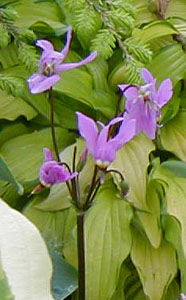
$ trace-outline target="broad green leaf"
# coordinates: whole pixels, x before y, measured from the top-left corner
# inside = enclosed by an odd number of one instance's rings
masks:
[[[177,253],[179,267],[181,274],[181,290],[182,292],[186,292],[186,261],[185,256],[183,250],[181,236],[181,229],[180,225],[177,220],[173,217],[165,215],[164,217],[163,215],[163,226],[165,234],[165,238],[166,238],[168,242],[170,242],[175,249],[176,249]],[[176,297],[173,299],[174,300]]]
[[[57,5],[53,2],[45,1],[37,3],[36,1],[32,0],[25,0],[18,3],[15,7],[15,9],[19,16],[16,21],[15,24],[19,26],[20,27],[26,27],[28,28],[32,26],[34,30],[34,28],[39,29],[40,26],[40,28],[41,33],[43,28],[41,24],[45,24],[49,27],[47,31],[50,33],[55,32],[56,34],[60,34],[65,32],[65,30],[66,26],[61,22],[61,17],[60,12]]]
[[[125,298],[123,299],[130,300],[147,300],[147,298],[143,291],[143,289],[142,284],[140,280],[137,272],[133,265],[131,265],[129,266],[130,272],[130,276],[128,276],[125,282],[124,289]]]
[[[163,147],[167,150],[174,153],[175,155],[184,161],[186,161],[186,121],[185,123],[186,115],[186,111],[182,110],[176,116],[176,117],[171,120],[167,123],[165,125],[161,130],[161,142]]]
[[[148,67],[153,74],[158,80],[160,82],[165,79],[170,77],[173,82],[175,86],[177,82],[185,77],[186,69],[186,55],[182,48],[180,44],[172,44],[160,49],[160,50],[156,52],[153,58],[151,63]]]
[[[119,276],[119,273],[122,263],[129,253],[131,245],[130,222],[132,215],[131,207],[121,199],[117,197],[117,190],[112,183],[109,181],[103,185],[97,197],[96,202],[92,207],[87,214],[85,223],[86,249],[86,299],[91,300],[94,294],[94,300],[103,300],[110,299],[116,289]]]
[[[165,12],[166,18],[169,17],[175,16],[185,19],[186,3],[184,0],[173,0],[175,1],[170,1],[166,10],[166,14]]]
[[[176,274],[177,270],[176,254],[174,250],[168,242],[163,241],[158,249],[153,248],[146,238],[146,237],[139,233],[136,229],[132,231],[133,240],[131,254],[132,261],[136,267],[143,286],[144,292],[148,296],[150,300],[161,300],[163,295]]]
[[[118,283],[115,291],[111,299],[112,300],[124,300],[126,299],[124,293],[124,286],[126,281],[130,275],[131,274],[129,269],[123,264],[121,267],[120,272]]]
[[[38,171],[43,161],[43,148],[47,147],[53,150],[53,145],[51,135],[51,128],[47,128],[40,131],[36,131],[32,133],[19,136],[10,140],[3,144],[0,148],[0,153],[7,164],[11,170],[16,179],[17,179],[21,182],[30,181],[38,178]],[[74,134],[70,134],[65,130],[57,127],[56,130],[57,142],[59,149],[63,149],[74,141]]]
[[[15,300],[33,300],[37,299],[44,300],[54,300],[50,291],[50,285],[52,274],[52,264],[45,244],[35,226],[21,214],[15,210],[12,209],[1,200],[0,203],[0,245],[2,266],[8,279],[8,281],[12,294],[15,295]]]
[[[87,104],[91,105],[92,100],[90,95],[92,91],[93,86],[92,83],[92,79],[91,75],[84,71],[78,68],[79,69],[73,69],[63,73],[62,75],[62,79],[55,85],[54,89],[55,91],[60,92],[66,95],[81,101]]]
[[[136,8],[136,22],[137,26],[139,24],[147,23],[151,21],[156,20],[156,16],[150,10],[148,6],[148,4],[146,0],[134,0],[133,2]]]
[[[52,293],[56,300],[60,300],[64,299],[75,291],[78,287],[78,274],[76,269],[66,262],[58,252],[52,249],[49,249],[50,256],[52,260],[53,264],[54,271],[52,279]]]
[[[149,156],[150,152],[154,150],[154,146],[151,140],[144,135],[145,134],[140,134],[133,139],[125,145],[122,149],[118,151],[115,161],[111,165],[111,169],[115,169],[120,171],[129,183],[130,188],[129,193],[126,198],[132,203],[139,209],[144,209],[148,210],[146,202],[146,182],[147,168],[149,164]],[[115,176],[114,172],[112,176]],[[116,174],[117,178],[118,180],[118,176]]]
[[[169,285],[168,289],[164,298],[164,300],[172,300],[179,299],[180,291],[179,286],[176,280],[177,279],[173,280],[171,284]]]
[[[43,211],[36,208],[35,206],[42,201],[44,196],[38,195],[33,202],[29,204],[24,210],[24,215],[35,224],[42,234],[49,245],[53,247],[63,253],[68,262],[70,262],[73,266],[77,268],[77,262],[76,235],[75,231],[76,223],[76,213],[74,208],[67,209],[63,210],[59,210],[54,212]]]
[[[7,95],[7,93],[3,91],[0,91],[0,119],[14,120],[18,117],[22,115],[26,117],[27,120],[31,120],[33,118],[37,115],[37,112],[29,105],[23,100],[20,98],[14,97],[10,95]]]
[[[1,145],[5,142],[17,136],[22,135],[28,133],[29,133],[29,129],[23,123],[19,122],[15,121],[17,122],[10,122],[12,123],[7,126],[4,126],[0,132],[0,145]]]
[[[174,176],[173,174],[169,172],[160,165],[161,166],[157,167],[153,174],[153,177],[161,181],[164,187],[166,195],[166,211],[169,215],[173,216],[180,222],[182,239],[182,245],[184,250],[185,256],[186,258],[186,220],[185,215],[186,197],[185,188],[186,182],[186,178]]]
[[[22,195],[24,191],[23,187],[20,183],[16,181],[11,171],[3,159],[0,156],[0,179],[8,182],[12,184],[16,187],[19,194]]]
[[[49,194],[45,200],[36,206],[38,208],[45,211],[54,211],[67,208],[67,207],[71,206],[71,201],[70,203],[71,198],[69,194],[69,192],[65,184],[61,183],[62,184],[58,184],[51,187]],[[90,185],[93,174],[94,163],[92,158],[88,155],[88,158],[85,166],[83,170],[80,174],[79,176],[80,188],[81,196],[83,197],[84,192],[87,186]],[[62,161],[64,161],[70,166],[72,166],[72,161],[73,157],[74,147],[77,146],[77,157],[76,161],[78,162],[80,155],[83,151],[85,147],[85,143],[82,139],[78,139],[77,143],[66,148],[61,154]]]
[[[151,243],[153,247],[157,248],[160,246],[162,233],[161,234],[160,215],[160,202],[159,195],[162,193],[161,186],[157,181],[153,180],[151,180],[148,185],[146,193],[146,201],[148,208],[148,212],[136,212],[141,222],[149,240]]]
[[[3,270],[1,264],[1,258],[0,260],[0,295],[2,300],[14,300],[14,297],[11,292],[10,289],[7,279],[6,275]]]
[[[23,65],[17,65],[12,67],[5,70],[4,70],[3,74],[5,75],[12,76],[18,79],[23,87],[21,90],[15,88],[15,94],[16,96],[21,98],[34,108],[34,109],[48,120],[50,119],[50,104],[47,98],[47,93],[44,93],[35,95],[30,93],[27,86],[26,81],[30,76],[29,72],[25,69]],[[55,114],[55,118],[56,124],[60,124],[59,123],[57,116]]]
[[[161,164],[161,168],[162,168],[176,176],[185,177],[186,179],[186,163],[182,161],[169,160],[171,161],[166,161]]]
[[[149,24],[145,26],[144,26],[142,30],[135,30],[133,36],[140,39],[141,42],[147,43],[156,38],[158,38],[164,36],[178,33],[177,31],[172,24],[166,21],[154,21]]]

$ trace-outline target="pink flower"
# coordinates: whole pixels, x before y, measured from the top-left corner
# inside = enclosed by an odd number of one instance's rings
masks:
[[[58,183],[65,182],[73,178],[77,175],[77,172],[71,174],[69,171],[64,168],[64,166],[54,160],[51,151],[47,148],[43,148],[45,160],[40,169],[40,181],[43,186],[50,187],[50,186]]]
[[[123,91],[123,95],[127,98],[125,106],[127,113],[127,119],[136,119],[136,134],[142,131],[150,138],[154,140],[156,131],[158,119],[161,117],[161,109],[171,98],[173,93],[172,90],[172,81],[168,78],[163,81],[158,89],[156,89],[156,79],[154,79],[152,75],[146,68],[141,68],[141,76],[146,84],[141,86],[137,85],[133,85],[121,84],[117,86]]]
[[[125,121],[125,117],[121,117],[115,118],[109,122],[106,126],[102,124],[102,128],[99,133],[96,123],[90,118],[86,116],[79,112],[77,112],[78,120],[78,128],[81,136],[85,139],[87,148],[93,157],[97,165],[103,168],[105,168],[115,159],[116,153],[121,147],[131,139],[132,139],[135,133],[135,120]],[[115,123],[122,122],[119,129],[118,133],[114,137],[110,138],[109,135],[109,131],[112,125],[117,124]]]
[[[61,52],[55,51],[53,45],[49,41],[45,40],[37,40],[36,45],[43,49],[43,52],[40,59],[39,64],[39,73],[34,73],[28,80],[29,88],[32,94],[40,93],[50,89],[57,82],[62,78],[58,75],[61,73],[74,68],[79,67],[88,63],[95,59],[97,55],[96,51],[92,53],[86,58],[79,62],[71,63],[63,63],[64,59],[66,58],[68,54],[70,49],[70,45],[72,37],[72,27],[69,25],[67,35],[67,41],[65,46]]]

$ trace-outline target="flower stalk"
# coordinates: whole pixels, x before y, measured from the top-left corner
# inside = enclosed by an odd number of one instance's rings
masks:
[[[52,138],[54,148],[56,156],[58,162],[60,162],[60,158],[57,144],[55,132],[54,114],[54,100],[52,88],[50,88],[49,93],[49,99],[48,97],[50,104],[51,107],[50,114],[51,112],[50,117],[50,122]]]

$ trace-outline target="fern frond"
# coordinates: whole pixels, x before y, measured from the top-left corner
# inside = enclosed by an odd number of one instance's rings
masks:
[[[95,35],[102,25],[102,21],[100,16],[93,8],[93,7],[87,5],[82,9],[77,10],[73,20],[74,24],[75,31],[77,32],[79,38],[84,41],[84,42],[89,44],[89,42]]]
[[[0,22],[0,47],[3,48],[7,47],[10,41],[10,36],[8,32],[2,24]]]
[[[32,72],[36,71],[38,67],[38,58],[35,47],[28,45],[22,42],[18,49],[18,58],[20,61],[20,62],[24,64],[26,68]]]
[[[81,9],[85,7],[86,3],[86,0],[58,0],[59,3],[60,1],[64,3],[62,4],[67,8],[75,12],[77,9]]]
[[[114,34],[108,29],[100,29],[97,34],[95,38],[91,41],[91,49],[92,51],[97,50],[100,56],[101,56],[106,59],[107,59],[112,56],[113,52],[113,48],[115,48],[115,42],[116,40]]]
[[[122,29],[122,31],[131,31],[133,29],[134,25],[134,19],[127,13],[123,10],[119,8],[117,9],[111,10],[107,12],[107,16],[110,24],[111,23],[117,29]]]
[[[149,50],[148,45],[144,44],[139,40],[135,38],[130,38],[125,40],[125,44],[127,45],[127,49],[129,53],[134,55],[136,58],[136,59],[145,64],[150,62],[152,57],[152,53],[150,49]]]
[[[21,79],[16,77],[0,74],[0,89],[7,92],[7,93],[12,95],[14,96],[21,95],[21,91],[23,91],[24,87],[24,81]]]
[[[138,84],[142,84],[140,74],[141,69],[143,66],[140,62],[136,60],[132,57],[131,56],[127,58],[125,62],[126,68],[126,72],[127,82],[133,84],[133,83]]]

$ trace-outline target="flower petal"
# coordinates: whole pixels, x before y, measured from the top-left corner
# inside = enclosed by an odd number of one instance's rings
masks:
[[[120,127],[118,134],[112,139],[113,143],[115,143],[115,148],[116,150],[120,149],[123,145],[129,141],[135,136],[136,130],[136,120],[134,119],[129,119],[127,118],[127,114],[128,113],[124,114],[124,119]]]
[[[65,170],[63,166],[59,165],[56,161],[46,161],[48,162],[44,162],[40,169],[40,182],[45,186],[49,186],[63,182],[64,182],[73,178],[77,175],[77,172],[72,174],[67,170]]]
[[[51,42],[50,42],[46,40],[37,40],[36,43],[36,45],[46,51],[50,51],[55,49],[54,48]]]
[[[68,26],[67,37],[66,45],[64,47],[61,52],[63,54],[64,58],[65,59],[69,52],[70,45],[72,37],[72,27],[70,26]]]
[[[79,112],[76,112],[76,113],[78,117],[78,128],[81,136],[85,139],[89,152],[94,156],[96,145],[98,133],[98,129],[95,122],[90,118],[86,116]]]
[[[44,155],[45,161],[45,162],[48,161],[53,161],[54,159],[53,158],[52,151],[51,153],[50,149],[46,148],[43,148]]]
[[[153,83],[153,85],[156,81],[157,80],[153,78],[155,77],[153,77],[151,72],[149,71],[147,70],[149,69],[143,68],[142,68],[140,73],[141,77],[144,81],[144,82],[149,83]]]
[[[58,75],[53,75],[49,77],[43,75],[38,73],[35,74],[34,74],[27,80],[28,82],[29,88],[32,94],[37,94],[50,89],[56,82],[60,80],[60,76]]]
[[[158,103],[159,107],[161,107],[167,103],[171,98],[173,93],[172,88],[172,82],[170,78],[168,78],[164,80],[161,84],[157,92],[156,97],[156,102]]]
[[[147,114],[144,116],[143,121],[143,132],[146,133],[147,136],[151,139],[155,139],[157,125],[156,124],[157,122],[156,117],[156,113],[152,108],[148,106],[147,110]]]
[[[78,67],[79,67],[88,63],[95,59],[98,53],[97,52],[96,50],[95,52],[93,52],[87,57],[81,61],[80,62],[72,63],[64,63],[60,65],[56,66],[55,71],[56,69],[56,73],[64,72],[71,69]]]

